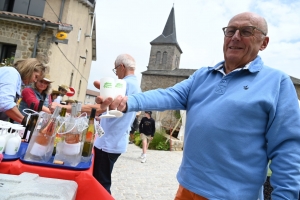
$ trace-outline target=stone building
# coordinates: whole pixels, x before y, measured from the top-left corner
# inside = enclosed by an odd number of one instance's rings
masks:
[[[93,104],[91,105],[95,104],[96,97],[99,96],[100,92],[99,94],[99,91],[96,91],[88,89],[87,88],[86,93],[84,104]]]
[[[151,48],[149,62],[148,66],[146,71],[142,72],[142,78],[141,85],[142,91],[146,91],[159,88],[166,88],[174,85],[179,82],[188,78],[192,74],[197,70],[195,69],[183,69],[179,68],[180,58],[182,51],[177,41],[176,34],[175,20],[174,7],[171,10],[162,34],[152,41],[150,42]],[[158,128],[163,127],[167,129],[174,127],[179,120],[175,117],[175,111],[165,111],[163,112],[153,112],[153,116],[156,120],[156,124]],[[298,99],[300,99],[300,80],[296,78],[291,77],[298,95]]]
[[[43,60],[50,68],[50,75],[54,83],[52,83],[52,88],[57,89],[59,85],[63,84],[74,88],[76,92],[73,98],[83,102],[85,98],[85,93],[87,86],[92,60],[96,60],[96,49],[95,16],[94,12],[95,6],[95,0],[55,0],[51,1],[39,0],[0,0],[0,62],[7,58],[13,58],[15,61],[32,57],[37,57]],[[63,37],[67,35],[67,39]]]

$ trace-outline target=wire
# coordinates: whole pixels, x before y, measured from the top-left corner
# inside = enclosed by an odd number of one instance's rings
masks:
[[[88,81],[87,80],[75,66],[66,56],[63,52],[58,45],[59,44],[56,45],[60,51],[67,60],[76,70],[81,76],[82,79],[83,77],[84,81],[85,79],[88,84]]]
[[[52,11],[58,19],[59,23],[62,25],[64,24],[62,23],[60,18],[59,17],[55,12],[48,2],[47,1],[47,0],[44,1],[48,4],[48,5]]]

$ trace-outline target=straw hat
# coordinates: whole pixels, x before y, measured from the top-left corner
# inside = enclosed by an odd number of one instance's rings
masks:
[[[45,74],[45,77],[42,79],[50,83],[54,82],[55,81],[51,81],[50,76],[49,74]]]
[[[64,101],[67,103],[75,103],[75,101],[71,99],[69,99]]]
[[[50,94],[60,94],[60,92],[56,90],[52,90],[52,93]]]
[[[64,89],[62,90],[68,91],[69,87],[66,85],[62,85],[64,84],[60,85],[59,84],[59,88]]]

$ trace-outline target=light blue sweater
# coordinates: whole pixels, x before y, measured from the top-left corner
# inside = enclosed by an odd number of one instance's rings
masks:
[[[103,118],[100,122],[103,129],[105,133],[102,137],[95,139],[94,146],[106,152],[111,153],[123,153],[127,150],[129,132],[131,129],[131,125],[136,115],[136,112],[126,112],[122,117],[118,118]],[[141,91],[136,77],[135,75],[129,75],[122,79],[126,81],[126,96],[137,93]]]
[[[289,76],[275,69],[265,66],[258,55],[247,69],[231,72],[225,76],[215,69],[224,62],[218,63],[214,68],[208,67],[197,70],[192,76],[170,88],[150,91],[130,96],[128,100],[128,111],[151,110],[187,110],[186,127],[184,141],[183,159],[177,175],[178,182],[187,189],[211,200],[252,200],[257,199],[259,191],[266,178],[268,159],[272,160],[270,167],[273,173],[271,177],[271,184],[274,188],[271,199],[298,199],[300,185],[300,117],[298,101],[294,86]]]

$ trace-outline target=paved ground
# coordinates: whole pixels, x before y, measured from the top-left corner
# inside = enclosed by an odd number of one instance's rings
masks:
[[[176,176],[182,157],[182,151],[166,151],[148,150],[146,163],[141,163],[138,157],[140,156],[142,149],[133,144],[129,144],[127,152],[121,155],[115,164],[112,175],[112,185],[111,189],[112,195],[116,200],[141,200],[139,199],[148,200],[173,200],[177,191],[178,187]]]

